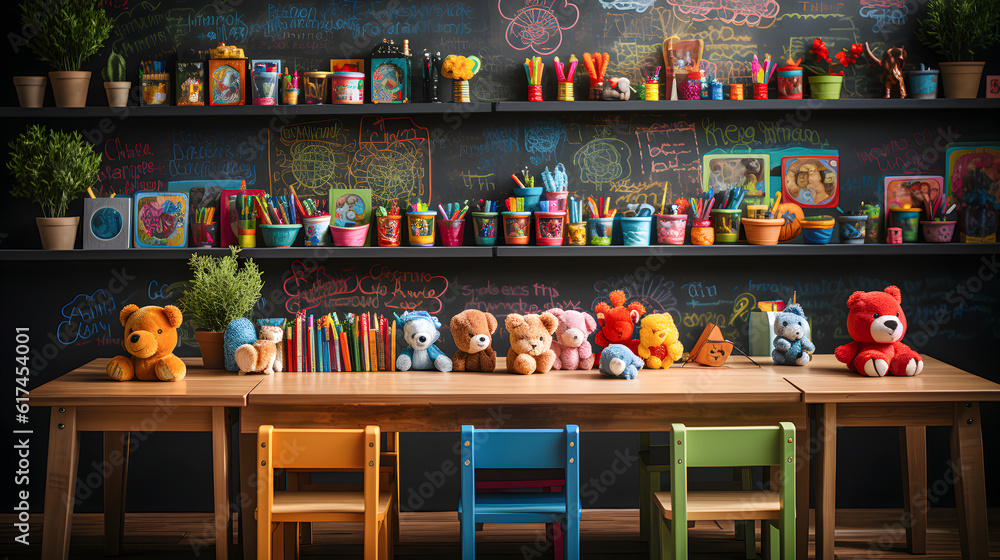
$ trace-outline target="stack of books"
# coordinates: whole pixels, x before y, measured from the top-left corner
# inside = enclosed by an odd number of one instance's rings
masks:
[[[375,313],[355,314],[346,314],[342,321],[336,312],[322,316],[306,315],[304,311],[298,313],[295,318],[286,322],[286,342],[287,372],[349,372],[394,371],[396,325],[394,320]]]

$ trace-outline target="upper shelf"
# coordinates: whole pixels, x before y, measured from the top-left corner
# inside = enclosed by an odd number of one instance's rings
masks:
[[[245,258],[266,259],[276,258],[287,259],[357,259],[446,258],[493,257],[493,247],[464,246],[460,247],[325,247],[259,248],[242,249],[238,255]],[[0,250],[0,261],[84,260],[154,260],[187,259],[192,254],[222,256],[230,254],[229,248],[144,248],[58,251],[36,250]]]
[[[112,117],[116,118],[137,117],[215,117],[254,116],[258,117],[287,116],[367,115],[372,114],[387,115],[488,113],[493,111],[492,102],[474,103],[450,103],[344,104],[256,106],[252,105],[230,106],[133,106],[122,108],[98,106],[79,108],[67,108],[47,107],[31,109],[16,107],[0,107],[0,118],[95,118]]]
[[[1000,109],[1000,99],[893,99],[871,98],[867,99],[838,99],[834,100],[816,99],[725,100],[661,101],[576,101],[568,102],[552,101],[546,102],[506,101],[494,103],[494,112],[550,112],[556,110],[563,112],[599,112],[603,111],[626,112],[679,112],[702,111],[793,111],[801,109],[830,111],[853,110],[899,110],[932,109],[939,110]]]

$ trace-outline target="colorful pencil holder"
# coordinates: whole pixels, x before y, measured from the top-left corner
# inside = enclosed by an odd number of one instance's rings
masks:
[[[842,215],[837,218],[841,244],[863,244],[865,239],[865,233],[867,218],[865,215]],[[916,224],[914,224],[914,242],[916,231]]]
[[[668,215],[666,214],[657,214],[657,243],[664,245],[682,245],[684,241],[686,229],[687,215],[683,214]]]
[[[921,231],[925,242],[934,243],[950,243],[953,238],[956,225],[956,221],[920,221]]]
[[[567,191],[545,191],[543,194],[544,200],[552,202],[553,201],[557,203],[557,211],[567,211],[567,203],[569,192]],[[552,211],[550,205],[550,211]]]
[[[193,241],[195,245],[202,247],[211,247],[216,246],[219,238],[217,234],[218,226],[218,222],[208,223],[203,223],[197,222],[192,224]]]
[[[331,97],[331,104],[362,104],[364,101],[364,84],[365,74],[361,72],[335,72],[332,74]]]
[[[370,224],[363,224],[356,226],[339,226],[331,225],[330,228],[333,245],[337,247],[359,247],[365,245]]]
[[[528,85],[528,101],[533,102],[543,102],[542,89],[542,85]]]
[[[495,245],[497,236],[497,229],[498,213],[494,212],[471,212],[475,229],[475,241],[478,246],[491,246]]]
[[[598,81],[590,80],[589,96],[589,100],[595,101],[597,100],[601,100],[603,92],[603,81]]]
[[[768,83],[754,83],[754,99],[759,100],[768,100]]]
[[[834,227],[836,223],[835,219],[831,216],[819,216],[807,218],[800,221],[804,243],[809,244],[820,244],[824,245],[829,243],[832,237]]]
[[[376,216],[377,238],[377,242],[380,247],[398,247],[400,243],[400,224],[401,216],[397,215],[391,215],[387,216]]]
[[[902,230],[903,240],[904,243],[912,243],[917,242],[918,238],[920,209],[908,208],[890,208],[890,212],[891,222],[894,227],[898,227]]]
[[[463,80],[457,79],[454,80],[453,95],[453,102],[469,103],[471,100],[469,80]]]
[[[248,248],[256,248],[256,220],[252,218],[250,219],[242,220],[238,220],[237,225],[237,243],[239,247]]]
[[[504,240],[507,245],[527,245],[530,238],[530,230],[531,212],[523,211],[515,212],[503,212]]]
[[[590,240],[590,245],[599,246],[607,246],[611,244],[614,221],[613,217],[606,217],[604,218],[590,218],[588,221],[588,229]]]
[[[912,99],[933,99],[937,97],[939,70],[914,70],[904,72],[905,79],[909,96]]]
[[[278,93],[278,85],[279,75],[277,72],[253,71],[251,75],[252,93],[252,104],[257,105],[270,106],[277,105]]]
[[[659,101],[659,82],[657,81],[650,80],[645,83],[644,90],[644,100],[649,101]]]
[[[297,105],[298,103],[300,91],[299,88],[284,88],[283,93],[282,100],[283,104],[290,105]]]
[[[268,247],[292,247],[302,226],[301,224],[262,224],[260,227],[263,243]]]
[[[691,230],[691,242],[695,245],[713,245],[715,240],[715,231],[710,220],[703,220],[693,222]]]
[[[307,217],[302,218],[302,222],[305,242],[305,246],[315,247],[324,246],[330,246],[332,242],[329,229],[330,223],[330,215],[319,215],[321,216]]]
[[[887,237],[886,242],[889,244],[902,244],[902,232],[901,228],[895,227],[888,227],[887,230]]]
[[[796,66],[785,66],[776,68],[778,99],[803,99],[803,68]]]
[[[566,224],[567,236],[567,241],[568,245],[577,246],[581,246],[586,245],[587,222],[579,222],[574,223]]]
[[[563,228],[566,215],[566,211],[553,211],[549,212],[534,212],[535,222],[536,244],[540,246],[561,246],[563,243]]]
[[[523,188],[514,186],[513,191],[515,197],[524,198],[524,206],[523,211],[528,213],[538,211],[540,210],[539,206],[539,202],[543,193],[543,187],[527,187]]]
[[[710,83],[711,100],[723,100],[723,89],[722,82],[714,81]]]
[[[465,220],[463,219],[450,219],[448,220],[438,219],[438,227],[442,245],[451,247],[463,245]]]
[[[326,72],[305,72],[303,76],[304,80],[305,100],[305,104],[322,104],[327,103],[328,99],[329,83],[329,78],[332,73]]]
[[[435,239],[435,222],[436,212],[432,211],[423,211],[421,212],[411,212],[407,214],[408,224],[409,244],[412,246],[420,246],[429,247],[434,245]]]
[[[744,100],[743,91],[743,84],[730,84],[730,100]]]
[[[715,230],[714,234],[715,242],[729,244],[738,242],[741,212],[743,212],[739,209],[713,209],[710,213]]]
[[[696,79],[686,78],[688,79],[681,80],[678,89],[679,98],[683,100],[699,100],[701,97],[701,79]]]
[[[653,216],[637,216],[635,217],[624,217],[620,218],[623,241],[624,246],[649,246],[650,241]]]
[[[573,82],[558,82],[558,90],[557,99],[560,101],[574,101],[574,93]]]

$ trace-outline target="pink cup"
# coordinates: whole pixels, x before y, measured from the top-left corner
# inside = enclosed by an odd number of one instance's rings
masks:
[[[685,214],[671,215],[657,214],[657,242],[660,244],[682,245],[684,243],[687,217]]]
[[[443,246],[462,246],[464,238],[464,229],[465,219],[447,220],[438,219],[439,231]]]
[[[566,211],[566,206],[569,193],[568,191],[545,191],[543,194],[544,200],[549,201],[557,201],[557,208],[553,209],[550,208],[550,211]]]

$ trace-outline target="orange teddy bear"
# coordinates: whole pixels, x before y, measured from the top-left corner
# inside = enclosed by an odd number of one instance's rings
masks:
[[[632,340],[634,326],[645,312],[644,306],[638,302],[632,302],[627,307],[623,307],[627,298],[623,291],[615,290],[609,294],[610,305],[606,302],[598,303],[594,310],[597,316],[597,321],[601,328],[595,337],[595,344],[605,348],[611,344],[622,344],[628,347],[633,353],[637,353],[639,340]],[[596,357],[596,361],[601,361],[599,352]]]
[[[164,307],[148,306],[141,308],[134,304],[129,304],[120,311],[120,320],[124,328],[123,347],[131,356],[114,356],[107,366],[106,371],[110,379],[117,381],[128,381],[134,378],[144,381],[180,381],[186,374],[186,366],[180,358],[174,355],[173,351],[177,344],[177,328],[182,324],[182,313],[176,306],[168,305]]]

